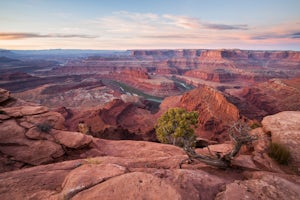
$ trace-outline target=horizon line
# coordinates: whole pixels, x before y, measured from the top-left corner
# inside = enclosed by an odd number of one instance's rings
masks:
[[[1,50],[14,51],[57,51],[61,50],[68,51],[106,51],[139,51],[139,50],[143,51],[166,50],[233,50],[252,51],[290,51],[299,52],[300,50],[284,49],[253,49],[235,48],[149,48],[129,49],[89,49],[81,48],[83,49],[77,48],[70,48],[72,49],[65,48],[67,49],[61,48],[52,48],[46,49],[48,48],[42,49],[10,49],[0,48],[0,52]]]

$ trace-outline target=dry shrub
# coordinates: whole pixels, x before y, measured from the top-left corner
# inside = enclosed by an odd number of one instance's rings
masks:
[[[284,145],[277,143],[271,143],[269,147],[269,151],[268,152],[269,156],[275,160],[280,164],[287,165],[289,162],[291,158],[291,156],[290,152]]]

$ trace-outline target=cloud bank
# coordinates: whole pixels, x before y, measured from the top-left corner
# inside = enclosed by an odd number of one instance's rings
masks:
[[[12,44],[16,46],[21,44],[20,39],[24,45],[29,44],[43,45],[46,44],[52,48],[61,48],[74,45],[78,48],[119,49],[148,48],[241,48],[248,46],[254,49],[259,46],[266,45],[286,44],[299,45],[300,33],[299,22],[286,22],[285,24],[259,25],[243,23],[226,23],[215,21],[208,21],[194,17],[168,14],[142,13],[138,13],[123,11],[114,12],[110,15],[76,22],[76,24],[69,25],[53,30],[57,33],[52,33],[16,32],[0,31],[0,39],[2,43],[8,45]],[[34,40],[38,38],[44,38],[44,41],[38,40]],[[67,41],[65,38],[71,38]]]
[[[275,33],[270,33],[258,35],[251,37],[252,40],[261,40],[278,39],[300,39],[300,32],[285,33],[283,34],[277,33],[273,32]]]
[[[43,34],[31,33],[13,32],[15,33],[9,32],[0,32],[0,40],[14,40],[32,38],[97,38],[94,36],[79,34]]]

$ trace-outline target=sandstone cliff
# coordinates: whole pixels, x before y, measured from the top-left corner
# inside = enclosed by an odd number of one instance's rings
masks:
[[[104,73],[113,72],[125,69],[132,68],[130,69],[139,68],[147,71],[150,73],[155,72],[159,74],[182,74],[190,70],[198,70],[209,73],[214,73],[223,77],[223,73],[214,72],[214,70],[222,69],[228,70],[228,73],[237,75],[241,77],[240,81],[247,76],[255,77],[255,76],[259,77],[257,80],[262,79],[259,74],[264,73],[264,77],[268,79],[278,77],[294,77],[299,74],[300,60],[300,53],[292,51],[260,51],[238,50],[237,49],[229,50],[224,49],[220,50],[211,50],[200,49],[196,50],[132,50],[130,55],[126,57],[117,57],[110,59],[104,59],[100,57],[78,61],[70,61],[65,66],[56,68],[52,70],[51,74],[81,74]],[[186,75],[192,75],[195,73],[191,72]],[[231,78],[230,81],[235,80]]]
[[[131,53],[132,56],[141,57],[157,57],[161,58],[168,57],[166,58],[181,57],[199,57],[202,59],[212,59],[216,60],[225,59],[247,59],[251,58],[256,59],[262,59],[260,60],[267,59],[277,60],[284,59],[291,60],[300,61],[300,53],[295,51],[263,51],[247,50],[231,49],[233,50],[227,49],[214,50],[200,49],[187,49],[183,50],[132,50]]]
[[[52,63],[37,61],[42,68],[35,68],[27,65],[30,63],[35,66],[35,62],[28,61],[25,67],[15,68],[11,71],[0,74],[0,87],[15,92],[24,92],[35,93],[42,87],[51,87],[43,92],[43,96],[38,95],[38,100],[33,99],[31,94],[22,93],[19,97],[23,98],[28,101],[33,101],[47,106],[51,106],[57,104],[61,106],[69,106],[73,107],[87,105],[94,106],[96,101],[100,101],[102,105],[116,96],[116,97],[127,92],[122,90],[119,85],[127,85],[130,89],[135,89],[144,94],[162,98],[181,94],[188,90],[179,87],[173,77],[179,77],[184,84],[190,83],[196,86],[205,84],[215,88],[220,87],[226,87],[234,90],[236,86],[245,87],[274,78],[291,78],[300,76],[300,53],[292,51],[256,51],[232,49],[219,49],[214,50],[202,49],[186,49],[182,50],[131,50],[128,54],[105,56],[92,56],[87,58],[69,59],[59,65],[56,62]],[[104,85],[98,82],[97,89],[94,81],[89,83],[79,83],[86,79],[103,80]],[[51,89],[60,93],[57,97],[48,93]],[[76,101],[72,104],[68,96],[68,92]],[[25,74],[26,71],[31,71],[31,75]],[[69,90],[63,92],[64,88]],[[114,82],[118,84],[109,84]]]
[[[160,113],[165,112],[168,108],[173,107],[181,107],[186,109],[189,111],[197,111],[199,114],[198,122],[199,121],[199,134],[203,137],[209,137],[210,139],[214,139],[218,138],[222,140],[218,135],[219,134],[226,130],[226,128],[239,119],[239,112],[237,108],[233,104],[229,103],[223,95],[219,92],[212,88],[205,86],[201,86],[197,88],[178,97],[169,97],[164,100],[161,105],[161,109]]]
[[[248,102],[259,109],[265,112],[265,115],[275,114],[281,111],[296,110],[300,110],[300,77],[295,79],[286,80],[282,79],[274,79],[258,84],[254,85],[251,87],[244,89],[242,96],[245,100],[244,101]]]
[[[230,72],[225,70],[219,69],[212,71],[205,71],[198,69],[196,70],[191,70],[185,73],[184,75],[187,76],[198,78],[208,81],[219,82],[219,83],[232,82],[236,80],[238,78],[236,74]]]

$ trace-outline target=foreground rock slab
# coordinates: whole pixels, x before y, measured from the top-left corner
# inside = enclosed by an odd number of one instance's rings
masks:
[[[291,153],[291,154],[294,164],[300,167],[300,115],[300,111],[285,111],[277,114],[265,117],[262,122],[263,128],[265,132],[269,132],[271,134],[272,142],[277,143],[279,143],[287,147]]]
[[[296,177],[297,181],[295,183],[287,178],[289,177],[280,177],[280,175],[272,174],[265,173],[265,174],[259,176],[254,179],[242,181],[235,181],[231,183],[226,186],[226,190],[223,192],[218,194],[216,200],[220,200],[243,199],[253,200],[262,199],[271,199],[269,200],[284,199],[295,200],[299,199],[300,193],[300,181],[299,177]]]

